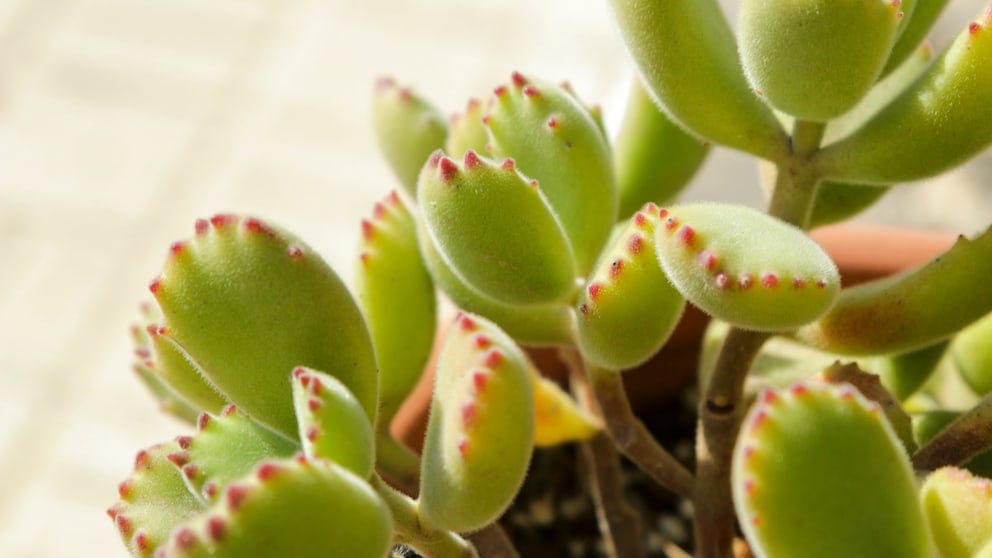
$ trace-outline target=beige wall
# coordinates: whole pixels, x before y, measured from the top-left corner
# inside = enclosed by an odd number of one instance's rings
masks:
[[[359,216],[395,185],[379,157],[369,130],[368,95],[376,77],[389,73],[436,101],[445,113],[459,110],[468,95],[484,95],[516,69],[554,80],[570,80],[584,99],[605,105],[607,121],[614,126],[631,72],[603,2],[590,0],[8,0],[0,3],[0,557],[125,556],[104,509],[114,501],[116,483],[127,475],[135,450],[186,431],[159,413],[130,371],[129,327],[170,242],[191,234],[193,219],[220,211],[250,212],[278,221],[307,239],[349,278]],[[989,158],[934,184],[913,187],[869,218],[888,221],[904,219],[970,233],[990,219]],[[711,160],[691,197],[761,203],[750,160],[723,152]],[[905,214],[906,203],[921,200],[923,207]]]

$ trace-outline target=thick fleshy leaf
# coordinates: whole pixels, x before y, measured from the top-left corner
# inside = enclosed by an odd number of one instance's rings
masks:
[[[409,195],[415,196],[418,175],[424,163],[431,153],[444,145],[447,134],[447,125],[444,118],[423,99],[407,88],[397,86],[391,78],[379,79],[374,92],[372,105],[373,127],[377,140],[387,162]]]
[[[925,72],[932,62],[934,57],[932,46],[928,43],[924,43],[913,52],[911,57],[894,72],[875,84],[856,106],[842,115],[833,119],[827,124],[822,141],[822,145],[829,145],[849,135],[883,109],[914,83]]]
[[[952,467],[945,467],[931,473],[927,478],[921,490],[921,497],[934,540],[943,558],[973,558],[983,546],[992,541],[992,480],[973,476],[970,472]]]
[[[166,411],[178,416],[192,425],[201,412],[217,413],[230,403],[207,380],[197,366],[174,343],[158,334],[162,317],[156,304],[146,303],[141,306],[143,325],[132,326],[132,336],[135,347],[136,371],[163,406]]]
[[[732,476],[735,504],[742,529],[758,558],[793,558],[799,553],[805,558],[835,558],[841,556],[897,556],[905,558],[927,558],[931,556],[926,522],[916,494],[916,482],[906,454],[877,404],[868,401],[852,386],[829,387],[813,383],[799,383],[786,390],[765,391],[746,417],[734,453]]]
[[[226,399],[260,422],[289,437],[296,437],[297,429],[288,377],[293,368],[301,365],[329,371],[350,388],[374,422],[377,408],[377,371],[372,345],[363,317],[344,284],[317,254],[291,234],[252,218],[218,215],[208,221],[198,221],[194,240],[174,244],[161,277],[150,286],[162,310],[165,322],[157,334],[176,343]]]
[[[372,472],[375,459],[375,438],[372,427],[360,404],[343,383],[324,373],[300,367],[293,371],[293,394],[303,448],[308,457],[330,460],[363,478],[368,478]]]
[[[745,0],[741,3],[739,29],[741,58],[745,72],[754,88],[774,107],[786,113],[807,121],[824,122],[849,110],[867,93],[881,72],[895,38],[901,15],[897,3],[879,0],[797,0],[786,2],[759,0]]]
[[[785,330],[795,328],[818,318],[830,308],[840,288],[840,278],[836,266],[819,245],[800,229],[755,210],[741,206],[718,204],[687,204],[660,210],[661,223],[655,234],[658,258],[667,276],[686,299],[713,316],[745,329],[760,330]]]
[[[137,453],[133,474],[118,486],[120,500],[107,511],[114,522],[122,539],[133,557],[149,558],[158,546],[164,543],[175,526],[195,516],[206,507],[205,503],[188,489],[183,474],[169,456],[183,450],[177,441],[157,445]]]
[[[528,364],[524,356],[509,337],[490,322],[480,317],[461,313],[450,328],[439,358],[434,394],[423,452],[419,506],[424,521],[436,528],[463,532],[476,530],[496,520],[514,498],[524,478],[534,445],[535,427],[535,406]]]
[[[449,126],[449,134],[444,146],[444,151],[455,157],[463,157],[467,151],[472,150],[478,153],[485,153],[489,141],[487,132],[482,120],[489,108],[489,102],[481,102],[476,99],[469,99],[464,112],[453,116]]]
[[[451,270],[447,263],[443,261],[427,231],[421,227],[418,236],[424,261],[434,280],[451,301],[460,309],[483,316],[496,324],[519,343],[531,345],[567,345],[572,343],[573,318],[569,307],[563,303],[517,305],[504,303],[485,295],[469,286]]]
[[[483,121],[489,134],[491,154],[499,158],[512,158],[524,174],[537,180],[543,193],[569,240],[579,274],[585,274],[594,264],[616,221],[618,200],[610,148],[595,119],[569,90],[514,73],[512,83],[508,86],[497,88],[488,114]]]
[[[504,303],[535,304],[556,302],[574,292],[576,271],[569,242],[536,181],[526,178],[518,172],[512,160],[497,164],[469,150],[460,164],[436,151],[425,166],[420,177],[418,194],[422,215],[432,240],[446,263],[466,284],[488,296]]]
[[[354,288],[356,297],[367,322],[372,339],[379,371],[379,421],[387,425],[399,407],[416,385],[428,360],[433,343],[436,326],[436,298],[434,285],[421,257],[417,239],[416,225],[412,216],[395,192],[375,205],[372,218],[362,222],[362,237],[359,247],[359,260]]]
[[[969,26],[926,71],[921,78],[849,137],[825,148],[814,159],[814,164],[822,169],[824,178],[847,182],[885,184],[922,179],[936,175],[962,163],[992,144],[992,90],[992,12],[985,11],[980,19]]]
[[[796,332],[796,336],[802,341],[823,350],[850,355],[899,353],[920,349],[946,339],[967,325],[992,311],[992,289],[987,289],[988,277],[992,277],[992,228],[972,240],[961,237],[949,251],[925,265],[888,278],[845,289],[838,297],[835,305],[823,317]]]
[[[147,330],[152,356],[145,364],[148,369],[173,390],[180,395],[199,412],[217,413],[230,403],[204,375],[203,371],[198,366],[169,336],[167,328],[153,324],[148,326]]]
[[[788,139],[772,112],[752,90],[741,68],[735,38],[716,0],[610,0],[626,45],[648,89],[671,119],[698,137],[773,160],[778,160],[787,154]]]
[[[956,336],[951,346],[951,353],[955,364],[961,376],[976,393],[983,396],[992,392],[992,313],[970,325]]]
[[[345,469],[326,461],[300,458],[291,460],[273,460],[262,463],[250,474],[227,487],[216,504],[198,517],[176,528],[162,551],[161,558],[242,558],[250,556],[291,556],[295,558],[320,558],[331,556],[362,558],[384,558],[391,546],[392,518],[388,508],[366,482]]]
[[[680,318],[685,305],[685,299],[672,285],[659,265],[655,247],[655,231],[661,227],[656,206],[649,204],[633,217],[612,246],[606,251],[577,302],[577,338],[579,347],[586,361],[606,369],[619,370],[632,368],[646,361],[658,351],[672,333]]]
[[[934,24],[946,6],[949,0],[916,0],[911,14],[907,13],[906,21],[897,40],[894,44],[883,72],[884,76],[896,70],[924,41],[930,32]]]
[[[911,419],[897,399],[883,385],[879,376],[863,370],[855,363],[842,364],[838,362],[823,370],[815,379],[834,385],[848,384],[854,387],[869,401],[879,405],[893,431],[899,439],[908,454],[915,452],[917,447],[913,434],[913,429]]]
[[[948,346],[948,341],[942,341],[930,346],[904,353],[865,359],[863,363],[864,368],[880,376],[882,384],[900,401],[904,401],[917,391],[931,378],[941,362]]]
[[[278,457],[287,457],[299,451],[300,447],[297,443],[260,425],[233,406],[229,406],[217,415],[205,413],[200,415],[197,426],[198,430],[194,436],[182,436],[177,439],[181,448],[169,457],[182,471],[191,490],[206,501],[215,501],[227,484],[247,474],[264,459]]]

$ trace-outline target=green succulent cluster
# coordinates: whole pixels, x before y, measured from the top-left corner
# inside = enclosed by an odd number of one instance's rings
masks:
[[[420,377],[432,348],[436,326],[435,289],[420,257],[412,216],[395,193],[374,207],[372,218],[363,222],[355,298],[317,254],[291,234],[254,218],[224,215],[196,222],[194,238],[173,244],[161,275],[150,284],[156,303],[145,308],[146,327],[135,327],[137,370],[168,411],[197,427],[196,433],[139,452],[132,475],[119,486],[120,501],[108,510],[133,556],[384,556],[396,543],[412,546],[431,556],[474,556],[475,548],[457,534],[486,527],[507,507],[521,483],[534,447],[587,438],[599,431],[598,423],[552,383],[539,377],[515,342],[487,319],[462,313],[450,328],[439,364],[434,408],[421,466],[416,456],[390,436],[387,426]],[[415,500],[389,486],[383,478],[420,496]]]
[[[612,141],[596,108],[587,106],[571,88],[519,74],[448,121],[414,92],[383,79],[372,96],[375,134],[403,190],[375,205],[361,232],[353,294],[317,254],[292,234],[254,217],[223,215],[196,222],[194,238],[173,244],[135,337],[138,373],[168,412],[196,426],[196,432],[142,451],[109,513],[133,556],[339,556],[381,558],[401,544],[429,556],[515,555],[495,524],[519,491],[535,447],[578,441],[588,445],[607,551],[613,556],[644,556],[631,521],[605,512],[623,508],[609,464],[623,453],[660,485],[695,504],[696,556],[725,557],[739,532],[754,555],[765,558],[868,556],[992,557],[992,253],[992,230],[958,242],[928,264],[861,286],[845,286],[833,260],[806,232],[814,226],[840,221],[868,207],[896,183],[935,176],[992,145],[992,7],[978,17],[936,58],[922,41],[946,2],[859,0],[744,1],[736,38],[715,0],[610,0],[618,25],[638,71],[622,128]],[[623,371],[645,363],[667,344],[689,304],[712,317],[701,355],[696,468],[690,471],[671,456],[632,414],[621,380]],[[727,204],[676,201],[714,143],[758,157],[770,196],[768,212]],[[418,456],[392,437],[388,427],[423,373],[433,348],[438,359],[423,455]],[[523,347],[554,346],[570,369],[575,400],[537,371]],[[461,310],[436,344],[438,291]]]

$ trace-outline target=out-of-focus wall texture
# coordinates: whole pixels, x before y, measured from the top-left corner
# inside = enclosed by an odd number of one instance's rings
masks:
[[[485,95],[516,69],[556,81],[569,80],[584,99],[602,105],[613,132],[632,72],[603,0],[6,0],[0,3],[0,557],[23,558],[127,555],[103,510],[116,499],[116,484],[128,474],[136,450],[187,431],[184,426],[156,412],[154,403],[131,373],[128,329],[171,242],[190,235],[195,218],[219,212],[249,212],[275,221],[305,237],[346,278],[350,277],[359,218],[395,185],[370,133],[369,96],[376,77],[389,73],[431,99],[446,113],[460,110],[468,97]],[[971,233],[992,219],[992,166],[986,158],[931,184],[908,186],[865,218],[878,221],[904,220]],[[688,196],[763,204],[751,160],[721,151],[709,163]],[[959,0],[945,20],[957,29],[978,10],[979,0]]]

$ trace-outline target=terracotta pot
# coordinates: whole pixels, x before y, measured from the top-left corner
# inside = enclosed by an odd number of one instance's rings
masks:
[[[825,227],[813,231],[811,235],[831,256],[840,268],[844,285],[848,286],[883,277],[924,264],[949,249],[956,238],[952,233],[917,229],[897,228],[874,225],[845,224]]]
[[[949,233],[868,225],[845,224],[817,229],[810,234],[832,257],[840,269],[844,286],[850,286],[921,265],[946,251],[954,243],[954,236]],[[642,366],[622,373],[630,402],[635,410],[664,405],[695,381],[702,336],[709,317],[690,305],[672,336],[660,352]],[[394,436],[419,452],[423,442],[434,378],[434,356],[417,387],[399,411],[390,428]],[[561,380],[567,374],[554,349],[531,349],[530,354],[543,374]],[[443,336],[438,334],[438,344]]]

